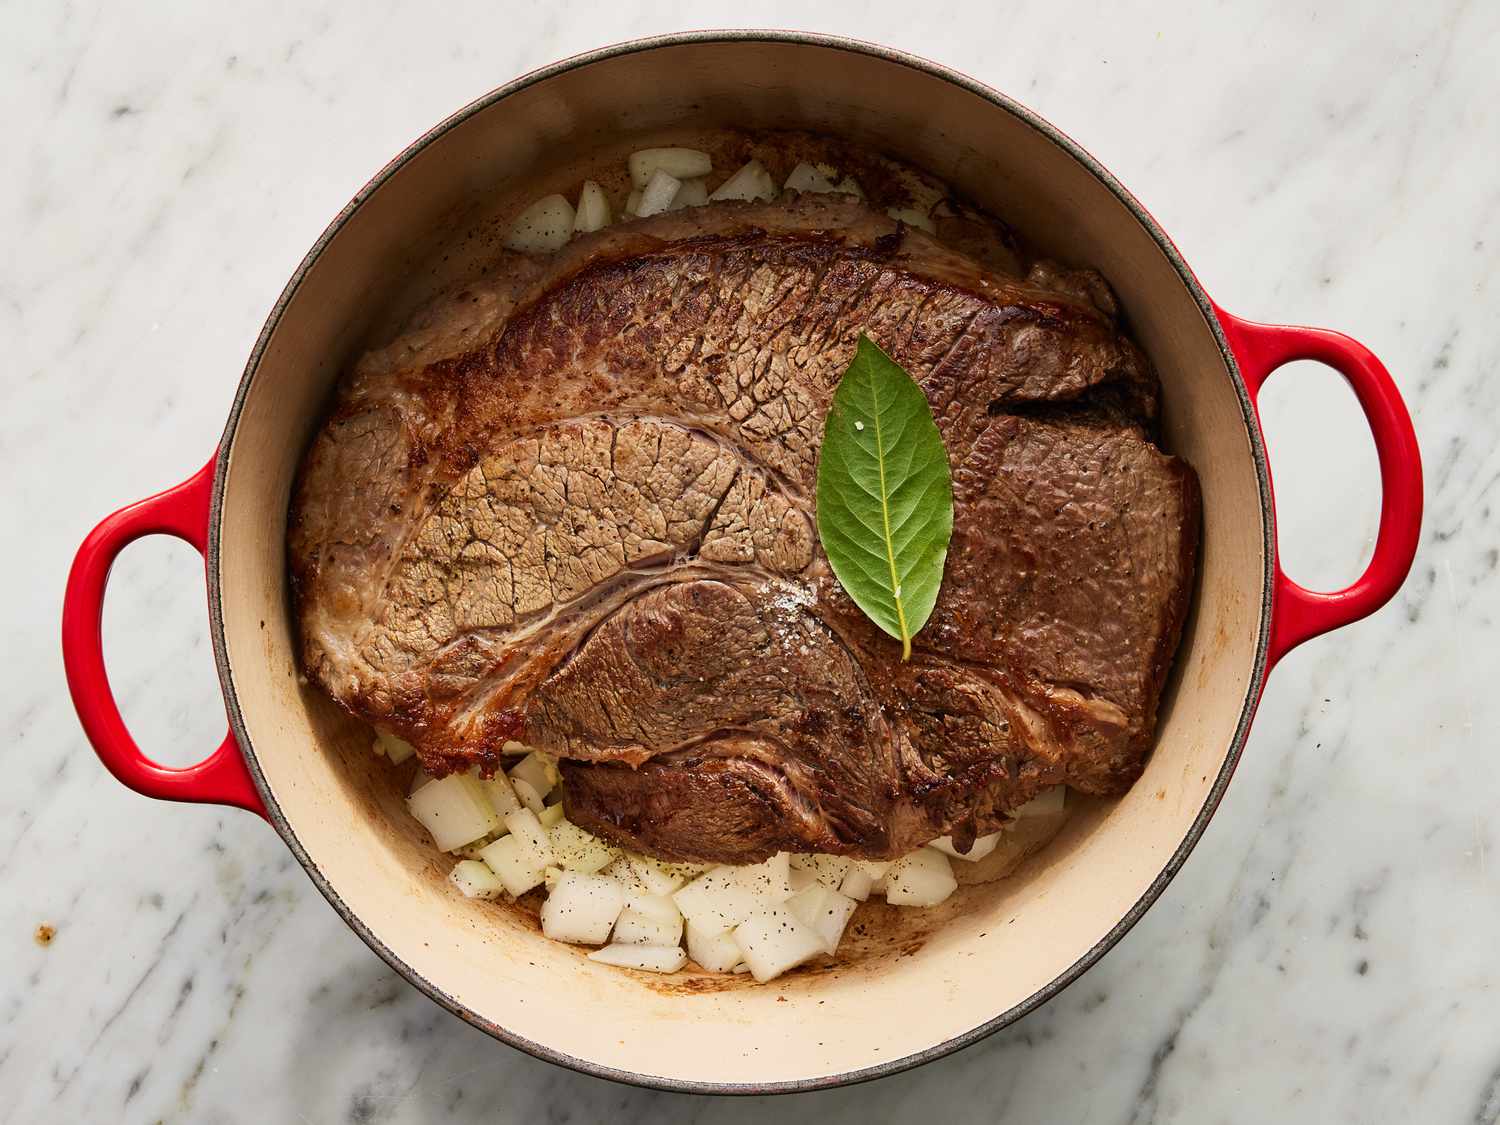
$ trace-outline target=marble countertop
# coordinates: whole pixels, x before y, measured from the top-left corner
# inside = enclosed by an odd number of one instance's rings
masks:
[[[911,7],[842,0],[827,4],[690,5],[114,4],[77,0],[6,8],[0,58],[9,155],[0,174],[0,369],[4,587],[17,591],[0,651],[0,1120],[189,1122],[692,1121],[924,1119],[1037,1123],[1500,1121],[1500,946],[1497,569],[1500,492],[1500,115],[1496,108],[1500,7],[1455,1],[1374,8],[1362,3],[948,5],[940,18],[913,20]],[[624,37],[751,21],[883,40],[959,67],[1024,100],[1099,155],[1163,222],[1220,303],[1244,315],[1348,330],[1385,358],[1411,404],[1428,463],[1428,516],[1417,566],[1398,600],[1373,619],[1303,647],[1278,668],[1224,807],[1178,878],[1138,926],[1079,983],[1039,1012],[956,1057],[871,1085],[775,1102],[694,1098],[628,1089],[537,1063],[451,1018],[396,977],[329,910],[273,831],[245,813],[147,802],[115,784],[85,746],[64,690],[57,639],[61,586],[74,548],[100,515],[187,476],[215,445],[245,354],[286,277],[331,216],[390,155],[457,106],[534,65]],[[196,556],[184,545],[151,540],[126,552],[112,585],[105,633],[116,686],[138,738],[171,765],[192,761],[223,734]],[[1347,581],[1368,553],[1378,508],[1373,452],[1348,394],[1330,373],[1302,365],[1281,374],[1264,397],[1290,573],[1314,586]]]

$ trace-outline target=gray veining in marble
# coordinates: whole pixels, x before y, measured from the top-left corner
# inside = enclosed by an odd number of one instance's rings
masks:
[[[1410,401],[1428,461],[1428,517],[1416,571],[1395,604],[1372,620],[1304,647],[1277,669],[1228,800],[1179,878],[1134,932],[1059,1000],[977,1047],[907,1076],[774,1104],[789,1121],[933,1120],[1098,1123],[1500,1122],[1500,948],[1497,561],[1500,556],[1500,8],[1493,3],[953,4],[931,18],[907,4],[722,4],[122,4],[0,3],[0,94],[7,144],[0,170],[0,436],[7,629],[0,660],[0,1116],[19,1122],[754,1121],[768,1103],[657,1095],[572,1075],[493,1043],[406,987],[342,925],[267,826],[240,812],[150,803],[118,787],[86,748],[63,689],[57,638],[60,592],[72,551],[97,517],[189,474],[214,446],[245,354],[285,278],[328,219],[387,158],[447,112],[525,69],[603,42],[686,27],[751,23],[839,31],[904,47],[959,67],[1026,101],[1093,150],[1162,220],[1218,301],[1244,315],[1348,330],[1384,357]],[[105,632],[118,689],[139,738],[171,764],[194,760],[222,731],[194,555],[153,541],[130,550],[116,570]],[[1278,375],[1264,398],[1290,570],[1308,583],[1331,585],[1351,576],[1376,527],[1375,459],[1345,390],[1327,373],[1302,365]],[[45,949],[32,938],[40,922],[57,927]]]

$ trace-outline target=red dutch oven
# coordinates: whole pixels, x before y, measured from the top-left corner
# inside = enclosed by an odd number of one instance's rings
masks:
[[[1155,900],[1201,835],[1233,772],[1267,674],[1294,645],[1372,613],[1396,594],[1415,556],[1422,508],[1421,465],[1411,422],[1388,372],[1364,346],[1334,331],[1247,322],[1217,307],[1146,210],[1083,149],[1025,108],[967,77],[903,53],[846,40],[793,33],[704,32],[623,44],[544,68],[491,93],[436,127],[385,167],[334,220],[292,277],[257,339],[215,457],[184,483],[108,516],[83,542],[69,577],[62,629],[67,676],[81,723],[104,765],[125,785],[151,798],[235,805],[268,820],[347,922],[404,977],[464,1019],[531,1053],[593,1074],[676,1090],[759,1093],[830,1086],[902,1070],[973,1042],[1048,1000],[1099,958]],[[855,954],[833,968],[755,987],[744,978],[650,977],[602,967],[543,937],[517,909],[459,899],[444,883],[445,863],[404,810],[402,784],[368,750],[369,732],[298,681],[283,537],[291,480],[337,378],[371,332],[373,312],[395,303],[460,215],[489,214],[576,183],[589,163],[719,125],[799,128],[841,135],[925,167],[1015,225],[1050,257],[1097,266],[1111,282],[1163,381],[1165,443],[1198,469],[1205,503],[1197,596],[1162,710],[1159,738],[1142,780],[1121,800],[1081,803],[1058,838],[1003,882],[968,888],[904,926],[874,927]],[[158,766],[132,740],[111,694],[101,648],[101,609],[111,563],[128,543],[152,533],[180,537],[205,554],[212,641],[231,726],[222,744],[195,766]],[[1383,499],[1378,538],[1369,567],[1348,589],[1315,593],[1287,579],[1277,564],[1274,503],[1255,399],[1277,367],[1311,359],[1335,368],[1356,392],[1378,454]]]

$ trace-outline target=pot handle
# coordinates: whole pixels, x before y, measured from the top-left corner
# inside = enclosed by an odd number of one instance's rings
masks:
[[[1301,642],[1372,614],[1396,594],[1410,570],[1418,544],[1423,504],[1421,457],[1410,416],[1386,368],[1371,351],[1346,335],[1322,329],[1256,323],[1238,318],[1215,306],[1215,311],[1232,348],[1258,415],[1258,395],[1265,381],[1277,368],[1296,360],[1314,360],[1337,370],[1352,387],[1371,431],[1378,458],[1382,491],[1381,517],[1373,556],[1364,573],[1348,588],[1330,593],[1310,591],[1289,578],[1276,562],[1268,669]]]
[[[62,638],[64,665],[72,699],[86,735],[103,764],[124,785],[148,797],[176,801],[218,803],[242,808],[265,817],[266,811],[231,731],[213,753],[197,764],[182,768],[163,767],[145,756],[128,732],[109,685],[102,649],[102,608],[109,572],[119,553],[130,543],[149,534],[168,534],[183,540],[205,555],[216,458],[181,484],[113,513],[93,529],[79,549],[69,575],[63,606]]]

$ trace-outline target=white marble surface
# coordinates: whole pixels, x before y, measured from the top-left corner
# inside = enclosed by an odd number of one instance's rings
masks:
[[[1497,580],[1500,383],[1500,116],[1496,110],[1500,7],[1451,0],[1427,4],[953,4],[938,10],[864,2],[723,4],[122,4],[0,4],[0,92],[8,143],[0,175],[0,437],[7,630],[0,652],[0,1116],[17,1121],[694,1121],[911,1119],[1038,1122],[1496,1122],[1500,1117],[1500,945]],[[285,278],[328,219],[385,159],[453,108],[531,66],[622,37],[743,22],[834,30],[899,45],[960,67],[1021,98],[1090,147],[1161,219],[1220,302],[1246,315],[1326,324],[1356,334],[1385,358],[1411,402],[1427,457],[1429,517],[1416,570],[1399,600],[1376,618],[1298,651],[1276,672],[1229,798],[1184,871],[1142,923],[1082,981],[1049,1007],[955,1058],[870,1086],[768,1103],[679,1097],[622,1088],[540,1064],[462,1025],[401,982],[342,925],[267,826],[239,812],[149,803],[114,784],[85,747],[63,687],[57,636],[60,590],[72,550],[98,516],[187,475],[213,448],[249,345]],[[192,761],[221,731],[195,555],[154,541],[129,552],[116,572],[106,630],[117,685],[140,738],[170,762]],[[1374,458],[1347,396],[1326,372],[1297,368],[1274,383],[1266,405],[1292,573],[1324,585],[1350,576],[1375,527]],[[47,949],[31,936],[44,920],[58,929]]]

